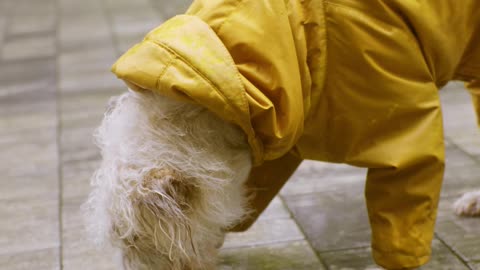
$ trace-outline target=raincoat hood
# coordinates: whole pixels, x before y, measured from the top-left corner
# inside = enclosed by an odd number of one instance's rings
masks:
[[[307,65],[307,47],[304,26],[309,24],[308,19],[316,25],[322,18],[321,6],[317,4],[318,14],[309,19],[301,17],[301,6],[297,2],[287,5],[281,1],[259,1],[254,9],[239,12],[238,1],[198,1],[192,5],[186,15],[176,16],[148,34],[143,42],[133,47],[119,59],[112,69],[117,76],[125,81],[131,88],[152,90],[177,99],[201,104],[222,118],[239,126],[247,135],[255,165],[261,165],[263,161],[279,158],[292,149],[303,131],[305,112],[309,109],[310,103],[308,94],[311,90],[310,74]],[[317,42],[315,50],[323,51],[324,42]],[[317,71],[317,78],[324,77]],[[320,87],[321,81],[317,80],[316,84]],[[318,53],[319,59],[325,56]]]
[[[248,135],[248,139],[255,156],[261,156],[263,152],[263,146],[260,140],[256,136],[249,118],[250,114],[247,98],[243,85],[233,60],[223,44],[208,25],[197,17],[185,15],[180,15],[168,21],[147,35],[144,41],[133,48],[119,59],[112,69],[114,73],[125,81],[134,90],[149,90],[158,91],[169,97],[188,102],[194,102],[202,105],[228,121],[237,124]]]

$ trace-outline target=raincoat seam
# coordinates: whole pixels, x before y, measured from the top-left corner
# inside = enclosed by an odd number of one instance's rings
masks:
[[[325,59],[325,74],[327,74],[327,69],[329,61],[328,46],[328,36],[327,13],[327,5],[336,4],[326,0],[323,1],[324,15],[325,41],[326,54]],[[333,111],[331,110],[332,104],[332,98],[325,92],[326,90],[325,86],[328,80],[327,75],[325,75],[323,88],[320,99],[325,99],[325,110],[327,113]],[[326,130],[332,130],[333,122],[333,117],[326,117]],[[324,144],[331,144],[333,133],[331,132],[326,132]],[[338,161],[338,157],[333,157],[330,151],[326,151],[325,153],[327,161]],[[330,149],[326,145],[323,149]]]
[[[324,93],[323,91],[325,87],[327,70],[328,64],[328,53],[327,55],[328,49],[328,33],[326,24],[326,20],[325,3],[322,1],[321,5],[322,9],[322,24],[323,28],[322,30],[324,34],[324,36],[321,41],[322,41],[324,49],[324,56],[323,58],[324,64],[322,72],[322,76],[323,78],[321,87],[322,91],[322,93]]]
[[[224,100],[228,102],[228,103],[231,108],[231,104],[228,101],[228,100],[213,82],[207,78],[204,74],[197,69],[189,62],[172,48],[166,44],[158,42],[155,41],[150,39],[146,39],[145,41],[153,43],[166,50],[174,56],[167,66],[164,69],[164,71],[173,64],[174,60],[178,59],[189,67],[198,75],[208,83]],[[162,72],[162,77],[165,73],[166,72]],[[160,81],[161,77],[159,77]]]
[[[322,29],[322,33],[325,35],[321,38],[320,49],[324,48],[323,56],[319,57],[319,61],[323,61],[321,68],[322,68],[321,73],[321,84],[319,88],[321,92],[318,99],[321,100],[323,99],[321,98],[325,93],[325,86],[327,78],[328,58],[328,33],[327,28],[326,11],[325,7],[329,0],[320,0],[322,13],[321,16],[321,25],[318,26]],[[305,119],[305,125],[309,122],[313,116],[312,111],[317,111],[320,104],[317,100],[315,103],[315,107],[310,107],[308,118]],[[309,99],[312,99],[311,95]],[[309,58],[307,54],[307,59]]]
[[[263,143],[257,136],[256,132],[252,126],[250,116],[251,114],[246,92],[245,87],[241,79],[237,66],[235,62],[231,56],[229,51],[224,46],[223,48],[225,52],[228,56],[225,60],[229,62],[230,65],[234,68],[236,72],[235,76],[238,83],[241,88],[240,97],[239,101],[242,107],[246,110],[248,117],[248,127],[250,132],[253,136],[254,141],[253,143],[257,146],[254,148],[258,148],[253,152],[258,152],[259,156],[254,159],[258,159],[259,163],[263,163],[265,156],[265,151]],[[222,27],[235,12],[239,9],[240,5],[246,3],[248,0],[239,0],[235,8],[222,23],[217,29],[217,33],[220,33]],[[220,35],[221,34],[217,34],[218,37],[221,41]]]
[[[155,88],[158,89],[159,89],[160,80],[161,80],[167,71],[172,65],[176,58],[174,55],[168,62],[164,68],[157,77]]]
[[[323,98],[327,93],[325,92],[326,90],[325,86],[327,81],[327,76],[329,59],[328,50],[328,35],[326,13],[326,5],[328,2],[328,0],[322,0],[321,2],[322,14],[322,23],[324,36],[322,40],[324,51],[322,71],[322,85],[320,86],[321,92],[319,96],[319,100],[322,100]],[[311,110],[318,111],[321,104],[317,101],[315,108],[311,108]],[[327,120],[327,130],[330,130],[329,121],[331,120]],[[327,101],[327,110],[329,105]],[[323,147],[323,149],[328,149],[325,147]],[[330,156],[329,152],[327,155]],[[328,137],[327,140],[325,141],[328,141]],[[327,134],[329,133],[328,131]]]
[[[248,125],[251,133],[252,133],[258,148],[257,151],[260,151],[260,157],[259,157],[262,163],[263,162],[264,156],[264,149],[265,151],[263,144],[260,139],[258,139],[257,135],[251,124],[251,122],[250,115],[251,115],[246,93],[245,87],[241,79],[240,74],[234,61],[231,57],[227,57],[226,61],[228,61],[230,65],[234,68],[236,72],[235,76],[238,83],[241,88],[242,91],[239,93],[241,98],[239,100],[241,104],[241,105],[247,112],[248,117],[249,115],[249,125]],[[227,49],[225,49],[228,55],[230,56],[230,55]]]

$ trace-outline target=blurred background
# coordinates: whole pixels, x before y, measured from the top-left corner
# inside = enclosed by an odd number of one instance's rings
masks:
[[[101,159],[90,135],[100,122],[108,97],[125,92],[125,86],[110,73],[109,69],[116,59],[131,46],[142,39],[147,32],[172,16],[185,10],[191,1],[180,0],[0,0],[0,270],[92,269],[105,270],[114,268],[109,250],[97,250],[86,238],[79,209],[89,190],[89,178]],[[293,269],[374,269],[369,247],[370,233],[363,196],[365,170],[347,166],[306,161],[256,224],[248,232],[229,235],[221,253],[220,269],[263,269],[280,270]],[[447,270],[480,269],[480,219],[455,217],[451,209],[452,202],[467,190],[480,189],[480,137],[468,95],[460,83],[451,83],[440,93],[444,107],[448,165],[437,224],[433,259],[424,269]]]

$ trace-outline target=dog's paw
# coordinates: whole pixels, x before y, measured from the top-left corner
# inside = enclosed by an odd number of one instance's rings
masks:
[[[454,203],[453,207],[456,214],[462,216],[480,216],[480,191],[473,191],[475,192],[470,192],[466,193],[459,199]]]

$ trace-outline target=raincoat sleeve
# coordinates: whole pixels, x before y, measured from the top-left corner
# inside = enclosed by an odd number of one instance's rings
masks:
[[[260,165],[265,160],[273,160],[286,154],[295,144],[303,130],[305,97],[302,89],[309,89],[308,80],[304,79],[306,64],[298,56],[307,57],[303,38],[294,34],[298,29],[291,26],[292,20],[297,26],[301,23],[294,20],[296,11],[295,5],[289,6],[283,1],[238,1],[198,0],[193,3],[186,15],[174,17],[149,33],[143,41],[132,48],[121,57],[113,67],[113,72],[135,90],[146,89],[183,101],[199,103],[220,117],[241,127],[247,136],[252,150],[255,165]]]

